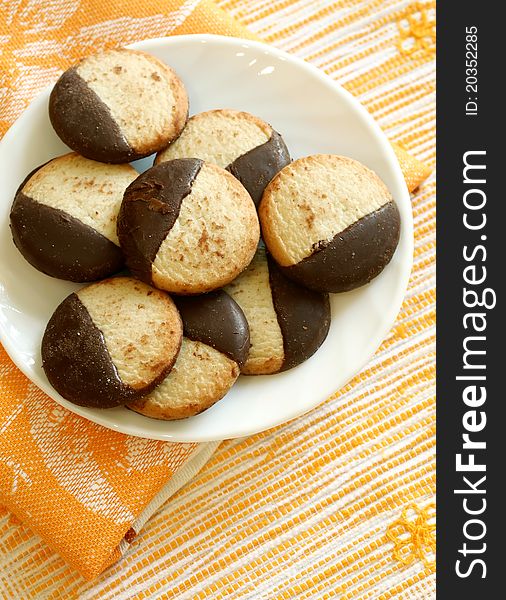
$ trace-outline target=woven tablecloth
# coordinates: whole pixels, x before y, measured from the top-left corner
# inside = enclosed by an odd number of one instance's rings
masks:
[[[390,334],[364,371],[332,398],[300,419],[246,439],[223,442],[200,472],[153,516],[121,559],[92,582],[87,582],[34,534],[7,513],[0,513],[0,598],[98,598],[102,599],[155,598],[202,599],[206,598],[261,599],[325,598],[356,599],[430,599],[435,597],[434,533],[435,455],[435,178],[433,174],[413,195],[415,235],[414,267],[404,304]],[[376,118],[388,137],[433,167],[435,159],[435,3],[394,0],[224,0],[220,6],[265,41],[314,63],[355,95]],[[73,4],[70,0],[3,0],[4,8],[51,11],[52,5]],[[197,2],[186,2],[178,21],[167,25],[167,33],[191,19]]]

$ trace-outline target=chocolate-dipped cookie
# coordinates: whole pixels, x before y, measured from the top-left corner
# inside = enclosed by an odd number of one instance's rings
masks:
[[[10,224],[14,243],[29,263],[44,273],[57,278],[78,282],[92,281],[106,277],[117,272],[122,268],[124,261],[116,233],[116,221],[124,190],[139,174],[129,165],[106,165],[71,153],[54,159],[32,172],[21,185],[15,196],[10,215]]]
[[[140,279],[161,289],[179,294],[194,294],[212,291],[230,282],[249,264],[259,239],[259,224],[254,204],[243,186],[228,172],[213,164],[195,158],[171,160],[153,167],[138,177],[125,192],[118,219],[118,235],[129,269]]]
[[[191,117],[180,137],[167,148],[158,154],[155,162],[158,163],[176,158],[197,157],[215,164],[230,171],[247,189],[256,205],[260,202],[263,191],[271,179],[286,165],[290,163],[289,152],[281,136],[267,123],[249,113],[226,109],[221,109],[201,113]]]
[[[57,307],[46,328],[42,342],[42,365],[50,383],[63,397],[77,405],[99,408],[109,408],[135,400],[152,391],[159,382],[163,380],[174,364],[182,343],[182,323],[176,306],[168,295],[132,278],[118,277],[105,280],[88,286],[69,296]]]
[[[149,417],[168,420],[185,418],[204,411],[225,395],[235,382],[247,358],[249,349],[249,328],[243,312],[234,300],[222,290],[199,296],[174,298],[182,318],[184,335],[181,350],[171,372],[153,392],[146,396],[129,404],[130,408]]]
[[[287,370],[298,365],[313,355],[326,338],[330,324],[330,307],[328,295],[312,291],[302,287],[285,277],[261,244],[248,268],[236,279],[224,289],[239,304],[245,315],[249,325],[251,346],[248,359],[242,368],[242,373],[250,375],[271,374]]]
[[[259,209],[263,237],[269,251],[287,277],[311,289],[328,292],[344,292],[366,284],[379,274],[390,261],[398,244],[400,232],[400,213],[386,186],[376,174],[354,159],[333,155],[315,155],[299,159],[283,169],[271,182],[265,191]]]
[[[101,52],[83,59],[80,63],[64,72],[55,85],[49,99],[49,116],[56,133],[66,144],[84,156],[94,160],[111,163],[122,163],[146,156],[163,148],[180,134],[188,118],[188,98],[183,83],[172,69],[153,56],[140,51],[118,48]]]

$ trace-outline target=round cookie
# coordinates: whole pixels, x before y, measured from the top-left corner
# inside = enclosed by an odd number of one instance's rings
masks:
[[[70,153],[52,160],[33,171],[20,186],[15,196],[10,215],[10,225],[14,243],[29,263],[44,273],[57,278],[78,282],[92,281],[106,277],[117,272],[123,267],[124,261],[116,233],[116,222],[124,191],[139,174],[129,165],[107,165],[84,158],[74,153]]]
[[[251,346],[249,356],[241,372],[248,375],[272,374],[287,370],[300,364],[314,354],[326,338],[330,325],[330,307],[328,295],[309,290],[298,285],[285,277],[261,244],[247,270],[226,287],[226,291],[242,308],[249,325]]]
[[[175,304],[168,295],[130,277],[118,277],[105,280],[88,286],[69,296],[58,306],[47,325],[42,342],[42,365],[50,383],[64,398],[78,405],[99,408],[110,408],[136,399],[150,392],[168,373],[176,360],[182,341],[182,322]]]
[[[281,136],[271,126],[260,119],[248,113],[229,109],[221,109],[201,113],[191,117],[180,137],[157,155],[155,164],[177,158],[196,157],[213,163],[231,172],[247,189],[256,205],[260,202],[264,189],[271,179],[286,165],[290,163],[289,152]]]
[[[268,249],[287,277],[309,288],[324,292],[344,292],[366,284],[379,274],[390,261],[398,244],[400,232],[400,215],[397,207],[385,185],[376,174],[355,160],[340,156],[320,154],[299,159],[283,169],[266,188],[259,209],[263,237]]]
[[[163,148],[180,134],[188,117],[188,97],[183,84],[174,71],[155,57],[143,52],[120,48],[105,51],[85,58],[80,63],[64,72],[56,83],[51,93],[49,103],[49,116],[54,129],[63,142],[84,156],[94,160],[111,163],[123,163],[146,156]]]
[[[246,268],[254,254],[259,238],[259,224],[254,204],[243,186],[228,172],[213,164],[192,158],[172,160],[153,167],[138,177],[125,192],[118,219],[117,234],[129,268],[139,279],[161,289],[179,294],[197,294],[214,290],[228,283]]]
[[[178,297],[175,301],[182,317],[184,335],[181,349],[173,369],[157,388],[148,395],[129,404],[129,408],[149,417],[168,420],[186,418],[204,411],[225,395],[235,382],[247,358],[249,349],[249,328],[243,312],[234,300],[225,291],[221,290],[204,295],[191,297]]]

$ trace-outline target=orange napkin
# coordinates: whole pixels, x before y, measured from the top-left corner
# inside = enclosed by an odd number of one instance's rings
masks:
[[[180,444],[151,441],[124,435],[91,423],[59,406],[33,385],[13,364],[0,345],[0,503],[27,524],[70,564],[91,580],[123,554],[144,523],[159,505],[195,473],[215,449],[216,444]],[[213,33],[248,38],[255,37],[209,0],[114,0],[69,0],[65,2],[24,3],[10,2],[0,4],[0,137],[4,133],[40,90],[57,78],[61,71],[85,55],[103,48],[124,45],[146,38],[189,33]],[[410,192],[431,172],[425,165],[394,144]]]

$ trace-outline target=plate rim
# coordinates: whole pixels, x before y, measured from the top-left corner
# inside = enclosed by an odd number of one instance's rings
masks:
[[[318,79],[320,83],[341,97],[353,110],[359,114],[373,134],[380,146],[386,160],[392,169],[395,183],[398,188],[401,201],[410,207],[408,220],[403,219],[402,225],[407,243],[406,256],[402,255],[404,265],[401,280],[395,295],[390,302],[389,318],[385,319],[378,335],[379,341],[368,345],[364,350],[365,359],[357,369],[353,371],[343,384],[332,392],[325,392],[324,397],[317,400],[286,417],[273,419],[260,428],[236,427],[237,433],[225,436],[172,434],[132,431],[131,426],[122,424],[116,425],[98,411],[91,416],[82,412],[80,407],[65,400],[65,404],[51,396],[49,383],[42,387],[32,379],[24,363],[16,360],[18,352],[4,330],[4,324],[0,319],[0,340],[6,352],[18,369],[28,378],[31,383],[48,395],[54,401],[79,416],[117,432],[153,440],[173,442],[201,442],[240,438],[265,431],[298,418],[326,401],[332,394],[338,392],[367,366],[393,326],[401,308],[407,291],[413,264],[414,239],[413,234],[413,218],[409,194],[401,168],[392,146],[385,134],[375,119],[359,101],[341,85],[322,70],[301,58],[259,41],[236,37],[213,34],[186,34],[149,38],[124,46],[128,48],[142,50],[147,46],[169,46],[192,42],[203,43],[212,42],[231,46],[252,47],[278,59],[296,64],[300,68]],[[49,91],[54,86],[54,82],[42,89],[17,118],[0,141],[0,148],[10,143],[11,138],[16,135],[25,112],[45,101]]]

